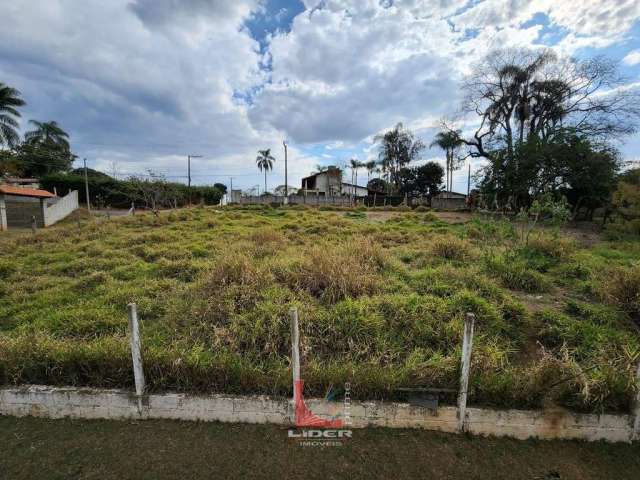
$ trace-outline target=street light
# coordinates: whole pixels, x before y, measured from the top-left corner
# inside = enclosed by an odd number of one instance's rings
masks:
[[[288,201],[288,178],[287,157],[287,145],[286,140],[283,140],[285,164],[285,203],[289,202]]]

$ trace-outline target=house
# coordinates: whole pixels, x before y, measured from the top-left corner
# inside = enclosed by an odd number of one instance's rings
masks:
[[[10,186],[22,187],[26,188],[39,189],[40,187],[39,180],[36,178],[25,178],[11,177],[7,176],[2,179],[2,183],[5,183]]]
[[[0,184],[0,230],[6,230],[10,228],[30,228],[35,218],[35,226],[39,228],[51,225],[65,217],[78,208],[78,191],[73,191],[64,197],[59,197],[45,190],[2,184]]]
[[[363,186],[355,185],[342,181],[342,173],[338,170],[327,170],[310,175],[302,179],[302,188],[298,194],[308,195],[331,196],[349,196],[364,197],[368,195],[368,188]]]
[[[342,182],[342,193],[343,195],[359,197],[366,197],[369,193],[369,189],[366,187],[357,185],[349,184],[351,183]]]
[[[446,210],[458,210],[467,208],[467,195],[461,193],[450,191],[442,191],[431,198],[431,207],[435,209]]]

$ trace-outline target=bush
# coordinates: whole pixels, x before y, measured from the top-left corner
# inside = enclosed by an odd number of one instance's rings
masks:
[[[611,269],[604,277],[601,292],[604,298],[611,303],[630,315],[636,322],[640,322],[640,265],[635,265],[631,268],[622,267]]]
[[[431,251],[436,255],[449,260],[461,260],[471,255],[471,246],[467,241],[448,234],[447,236],[439,236],[435,237],[431,245]]]
[[[382,279],[377,275],[384,267],[386,263],[386,256],[381,248],[372,240],[366,237],[359,237],[345,246],[324,245],[312,247],[308,255],[298,265],[293,268],[290,279],[294,287],[304,289],[313,295],[328,303],[334,303],[346,297],[355,297],[376,292],[382,284]]]
[[[485,267],[488,273],[497,277],[501,280],[504,286],[511,289],[534,293],[550,291],[551,284],[544,275],[534,270],[528,268],[525,262],[520,259],[514,257],[508,259],[502,256],[485,257]]]
[[[528,244],[527,249],[554,259],[560,259],[566,257],[575,251],[576,247],[575,241],[565,237],[546,235],[540,235],[530,239]]]

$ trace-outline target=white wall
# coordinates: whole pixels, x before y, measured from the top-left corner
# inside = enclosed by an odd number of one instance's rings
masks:
[[[60,198],[56,203],[45,207],[44,210],[44,222],[45,226],[50,226],[63,219],[74,211],[79,208],[78,196],[78,192],[74,190],[65,196]]]
[[[33,386],[0,388],[0,414],[15,416],[36,416],[50,418],[159,419],[166,419],[257,423],[292,424],[294,413],[292,401],[261,396],[193,395],[171,393],[146,395],[139,397],[129,391],[63,387]],[[578,414],[561,410],[547,411],[497,410],[468,408],[466,423],[471,434],[505,436],[523,439],[534,437],[545,439],[578,439],[590,441],[604,440],[612,442],[627,442],[631,440],[633,418],[629,415],[612,415]],[[437,412],[404,403],[352,401],[350,406],[351,428],[377,426],[395,428],[420,428],[457,433],[457,408],[449,406],[438,408]],[[326,418],[342,410],[342,404],[319,399],[311,399],[306,403],[314,414]]]

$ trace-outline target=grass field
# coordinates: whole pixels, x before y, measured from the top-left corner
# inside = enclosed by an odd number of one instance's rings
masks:
[[[151,479],[156,480],[182,478],[299,478],[312,479],[343,478],[356,479],[395,478],[544,480],[637,479],[640,475],[640,445],[587,443],[565,441],[523,441],[501,438],[479,438],[415,430],[366,429],[354,431],[353,438],[339,447],[303,447],[287,437],[287,430],[272,426],[160,421],[128,422],[52,420],[29,418],[0,418],[3,441],[0,451],[0,478],[13,479]]]
[[[128,350],[126,303],[137,302],[142,321],[143,351],[147,381],[152,391],[169,390],[290,395],[288,311],[292,305],[300,309],[303,373],[308,395],[323,395],[331,385],[338,391],[345,381],[351,382],[353,398],[399,398],[398,386],[457,387],[463,315],[470,310],[477,315],[470,397],[471,404],[507,407],[563,406],[582,411],[628,411],[634,392],[634,369],[640,355],[640,342],[636,323],[640,310],[640,241],[598,239],[534,231],[527,246],[518,240],[518,227],[506,222],[475,218],[466,223],[448,224],[429,212],[379,212],[257,208],[235,209],[194,208],[162,213],[159,219],[150,214],[106,220],[71,220],[45,231],[0,236],[0,382],[130,387],[133,381]]]

